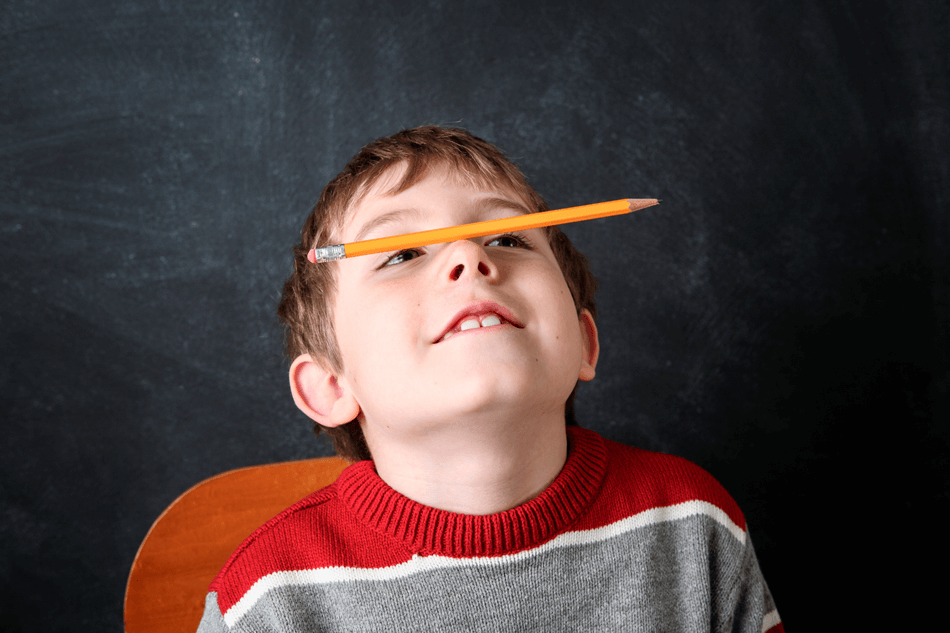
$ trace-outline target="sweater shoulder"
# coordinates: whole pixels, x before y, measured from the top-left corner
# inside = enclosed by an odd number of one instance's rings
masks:
[[[745,518],[737,503],[721,484],[706,470],[687,459],[677,456],[628,446],[606,439],[604,441],[608,456],[608,469],[600,500],[620,506],[620,513],[627,516],[641,512],[686,504],[714,508],[723,513],[743,532],[746,528]]]
[[[211,584],[209,591],[216,593],[221,613],[227,613],[256,583],[270,577],[275,578],[301,574],[319,574],[334,568],[375,568],[395,565],[410,559],[411,554],[404,545],[362,523],[343,498],[342,481],[371,467],[371,462],[359,462],[345,469],[335,483],[312,494],[283,511],[252,533],[232,555]]]
[[[267,559],[280,558],[281,551],[298,540],[297,533],[305,526],[310,526],[311,532],[314,526],[327,522],[326,515],[334,513],[332,507],[337,500],[336,486],[332,484],[313,493],[282,511],[262,525],[249,535],[233,553],[214,579],[209,590],[220,592],[233,578],[249,566],[256,567],[267,564]]]

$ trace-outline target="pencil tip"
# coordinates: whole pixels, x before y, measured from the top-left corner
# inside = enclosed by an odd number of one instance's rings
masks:
[[[660,201],[657,199],[628,199],[629,207],[630,211],[635,211],[652,206],[659,204]]]

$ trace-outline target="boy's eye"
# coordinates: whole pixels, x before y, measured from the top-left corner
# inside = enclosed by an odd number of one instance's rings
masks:
[[[529,241],[523,236],[512,234],[505,234],[496,237],[486,244],[486,246],[500,246],[510,248],[524,248],[531,249],[532,247]]]
[[[390,266],[408,261],[417,257],[421,254],[418,249],[406,249],[397,252],[384,262],[383,266]]]
[[[533,246],[529,240],[525,236],[512,233],[497,236],[489,241],[485,246],[500,246],[506,248],[520,248],[532,250]],[[423,254],[423,250],[416,248],[411,248],[399,251],[394,254],[385,261],[379,268],[396,265],[418,258]]]

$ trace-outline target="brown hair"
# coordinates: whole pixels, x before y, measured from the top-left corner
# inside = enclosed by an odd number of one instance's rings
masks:
[[[424,178],[431,167],[445,165],[466,181],[496,188],[509,188],[522,197],[532,213],[548,210],[548,206],[528,183],[520,170],[494,146],[462,129],[425,126],[402,131],[365,146],[326,187],[304,225],[300,244],[294,248],[294,272],[286,282],[277,313],[284,325],[286,351],[291,360],[306,352],[335,374],[342,372],[343,365],[333,329],[332,299],[336,290],[336,263],[314,265],[306,257],[311,248],[337,243],[349,209],[358,202],[381,176],[396,165],[407,166],[402,179],[389,193],[396,194],[409,188]],[[556,227],[547,227],[545,232],[572,295],[578,313],[586,308],[596,320],[594,297],[598,285],[585,256],[575,249],[565,234]],[[315,424],[314,433],[326,432],[331,438],[337,454],[351,461],[372,459],[358,419],[333,429]],[[576,425],[573,404],[577,388],[576,384],[565,405],[566,424]]]

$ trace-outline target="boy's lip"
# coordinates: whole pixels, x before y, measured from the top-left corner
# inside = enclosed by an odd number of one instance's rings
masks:
[[[518,328],[524,327],[507,308],[493,301],[477,301],[466,306],[457,312],[448,323],[447,325],[435,339],[432,343],[440,343],[444,335],[455,328],[465,317],[481,315],[489,313],[493,313],[499,316],[505,321]]]

